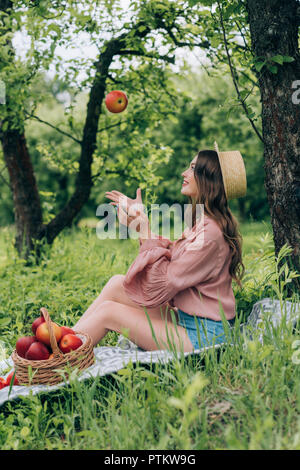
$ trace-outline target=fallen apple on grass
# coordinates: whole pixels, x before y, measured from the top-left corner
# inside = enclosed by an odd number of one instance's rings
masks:
[[[48,346],[51,346],[50,339],[50,335],[47,324],[46,322],[39,325],[36,331],[36,336],[38,340]],[[62,332],[60,326],[53,322],[51,322],[51,324],[57,343],[59,342],[62,336]]]
[[[15,370],[13,370],[6,378],[0,377],[0,390],[5,387],[10,386],[12,379],[15,373]],[[19,385],[19,382],[16,376],[15,375],[13,385]]]
[[[5,379],[2,377],[0,377],[0,390],[6,386],[7,385],[6,383],[6,379]]]
[[[119,90],[114,90],[107,94],[105,100],[105,104],[108,110],[112,113],[118,113],[123,112],[126,108],[128,104],[128,100],[126,94],[123,92]]]
[[[12,380],[13,376],[15,372],[14,369],[6,378],[6,386],[9,386]],[[16,376],[15,375],[13,385],[19,385],[19,382]]]
[[[66,334],[61,340],[59,344],[59,346],[60,350],[64,353],[68,353],[72,351],[77,349],[83,344],[81,339],[77,336],[74,334]]]

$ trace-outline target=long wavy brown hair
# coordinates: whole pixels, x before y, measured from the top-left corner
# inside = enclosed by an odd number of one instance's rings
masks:
[[[229,208],[224,186],[218,155],[216,151],[208,150],[202,150],[198,152],[194,173],[195,180],[198,188],[198,196],[196,199],[188,196],[190,204],[192,204],[192,227],[196,222],[196,204],[203,204],[204,208],[204,213],[217,222],[223,233],[225,241],[229,244],[232,255],[232,260],[229,269],[229,273],[241,289],[242,285],[241,280],[245,271],[245,267],[242,261],[242,236],[239,230],[239,224]]]

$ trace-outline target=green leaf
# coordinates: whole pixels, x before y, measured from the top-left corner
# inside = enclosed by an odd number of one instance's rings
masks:
[[[281,65],[283,64],[283,56],[281,55],[275,55],[277,56],[273,56],[271,59],[272,61],[277,63]]]
[[[268,71],[269,69],[273,74],[277,74],[278,70],[278,67],[275,65],[273,65],[267,64]]]
[[[217,47],[219,46],[221,42],[219,37],[215,36],[213,36],[210,41],[212,47]]]
[[[266,61],[262,61],[264,62],[256,62],[255,65],[254,65],[257,71],[260,72],[264,65],[265,65]]]
[[[295,60],[293,57],[289,56],[283,56],[283,62],[289,62],[287,63],[294,62]]]
[[[289,63],[294,61],[295,59],[293,57],[280,55],[276,55],[271,58],[272,61],[277,63],[281,65],[286,62]]]
[[[247,96],[249,93],[249,91],[247,90],[244,90],[240,91],[241,100],[242,99],[244,100]]]
[[[129,370],[125,368],[126,369],[119,369],[121,370],[117,371],[117,374],[124,376],[128,376],[132,374],[133,373]]]
[[[11,318],[9,317],[3,317],[5,318],[1,318],[0,321],[0,326],[3,327],[8,326],[10,324],[11,320]]]
[[[199,13],[199,15],[204,16],[206,16],[211,15],[211,11],[209,10],[201,10]]]
[[[22,438],[26,438],[30,433],[30,429],[26,426],[25,426],[21,429],[20,433]]]
[[[2,131],[5,132],[7,131],[8,127],[8,121],[5,121],[2,126]]]

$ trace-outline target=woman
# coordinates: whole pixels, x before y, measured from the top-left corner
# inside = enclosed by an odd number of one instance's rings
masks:
[[[242,155],[238,151],[220,152],[215,142],[215,151],[209,150],[200,151],[193,159],[188,169],[182,173],[184,180],[180,191],[187,196],[192,204],[192,228],[184,231],[181,237],[173,242],[166,238],[151,233],[147,216],[141,211],[130,217],[122,211],[122,207],[118,207],[118,217],[128,225],[132,220],[140,221],[140,241],[139,254],[128,270],[126,275],[117,274],[110,279],[99,296],[86,311],[74,327],[76,331],[89,333],[95,346],[109,331],[128,334],[128,338],[144,350],[167,349],[172,346],[187,353],[211,344],[225,341],[225,335],[220,309],[221,307],[229,324],[235,318],[235,300],[232,288],[232,280],[236,281],[240,287],[245,268],[242,262],[241,239],[237,223],[228,206],[228,199],[244,196],[246,192],[246,176]],[[118,191],[106,192],[107,197],[116,205],[124,200],[133,207],[133,203],[141,203],[141,193],[139,187],[136,200],[129,199]],[[196,219],[196,204],[203,204],[204,211],[200,218]]]

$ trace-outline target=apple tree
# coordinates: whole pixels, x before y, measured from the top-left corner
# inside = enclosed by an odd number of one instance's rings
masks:
[[[122,10],[117,1],[87,1],[81,2],[69,0],[58,1],[38,0],[0,0],[1,58],[0,78],[6,83],[6,103],[0,107],[0,136],[4,161],[14,202],[16,233],[16,249],[27,260],[33,250],[38,260],[41,242],[51,243],[66,226],[70,225],[89,198],[95,179],[106,174],[110,154],[107,150],[103,152],[108,129],[119,125],[123,146],[111,170],[125,175],[141,178],[141,187],[148,187],[155,182],[155,166],[169,158],[169,149],[153,147],[150,136],[151,127],[159,125],[159,120],[173,112],[176,95],[168,78],[168,65],[174,63],[176,50],[181,45],[205,47],[206,43],[199,43],[198,33],[191,28],[192,8],[185,2],[162,2],[155,0],[130,3],[129,11]],[[41,121],[36,111],[43,98],[36,92],[38,80],[43,72],[54,66],[59,77],[60,65],[65,65],[69,65],[65,80],[71,87],[81,71],[85,71],[87,78],[76,83],[78,90],[88,89],[86,112],[80,129],[74,124],[71,112],[66,118],[68,128],[55,128],[77,145],[77,154],[71,163],[76,170],[75,188],[65,205],[48,222],[44,219],[39,190],[26,136],[26,123],[35,119]],[[97,49],[97,60],[77,59],[63,60],[56,51],[60,45],[71,45],[73,38],[81,34],[89,37],[89,43]],[[130,99],[130,111],[123,117],[113,117],[108,121],[103,104],[104,97],[112,88],[125,89]],[[26,31],[30,43],[25,59],[19,57],[14,46],[15,34]],[[59,149],[56,149],[55,159],[59,159]],[[167,33],[175,28],[177,35]]]
[[[199,35],[203,41],[207,40],[209,44],[206,53],[217,68],[225,64],[232,78],[236,93],[236,105],[243,109],[253,133],[263,146],[265,180],[264,183],[270,212],[276,256],[285,244],[290,247],[290,255],[282,258],[282,263],[287,262],[295,276],[286,291],[290,293],[299,292],[300,252],[300,167],[299,154],[300,102],[299,98],[300,80],[299,30],[300,18],[300,9],[298,0],[244,0],[190,0],[189,4],[197,8]],[[251,95],[259,90],[261,105],[260,113],[251,107]],[[205,27],[199,20],[206,17]]]

